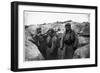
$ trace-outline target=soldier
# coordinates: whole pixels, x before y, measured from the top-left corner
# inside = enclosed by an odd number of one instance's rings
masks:
[[[41,28],[37,28],[36,30],[36,34],[33,38],[35,41],[35,43],[39,48],[40,44],[39,42],[41,33]]]
[[[54,29],[50,29],[48,33],[49,33],[48,37],[47,38],[47,50],[46,51],[47,55],[47,59],[52,60],[53,59],[57,59],[57,53],[58,49],[57,44],[57,37],[55,32]]]
[[[33,38],[35,41],[36,46],[37,45],[40,52],[46,60],[46,43],[43,36],[42,31],[42,29],[41,28],[37,28],[36,30],[36,34]]]
[[[61,51],[63,51],[62,54],[63,52],[62,58],[65,59],[72,59],[73,58],[73,54],[78,45],[78,40],[77,36],[73,30],[71,28],[71,24],[69,23],[68,22],[65,26],[65,31],[63,35],[61,40],[60,47]]]

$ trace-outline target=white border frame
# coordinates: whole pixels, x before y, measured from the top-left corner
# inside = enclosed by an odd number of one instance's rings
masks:
[[[34,68],[45,67],[60,66],[66,66],[79,65],[94,64],[95,64],[95,30],[94,32],[95,28],[95,10],[93,9],[87,9],[73,8],[69,8],[65,7],[67,8],[54,7],[38,6],[31,6],[23,5],[19,5],[18,8],[18,22],[19,20],[18,25],[19,25],[18,30],[18,35],[19,33],[18,39],[19,37],[18,42],[19,40],[18,45],[19,45],[18,48],[18,68]],[[23,53],[24,53],[23,50],[23,40],[24,42],[23,37],[24,37],[23,32],[25,31],[23,31],[24,29],[22,24],[24,24],[23,21],[23,11],[25,10],[40,11],[49,11],[60,12],[58,11],[63,12],[68,12],[83,13],[89,13],[90,15],[90,59],[78,59],[64,60],[60,60],[44,61],[38,61],[24,62]],[[92,48],[94,49],[91,49]]]

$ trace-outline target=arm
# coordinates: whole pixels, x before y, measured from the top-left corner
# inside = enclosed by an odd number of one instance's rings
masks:
[[[57,37],[53,37],[52,41],[51,52],[56,48],[57,42]]]
[[[74,40],[73,46],[74,50],[76,50],[78,46],[79,42],[77,34],[74,32],[75,38],[75,42]]]
[[[64,44],[63,40],[64,42],[64,35],[63,35],[60,42],[60,49],[63,50]]]

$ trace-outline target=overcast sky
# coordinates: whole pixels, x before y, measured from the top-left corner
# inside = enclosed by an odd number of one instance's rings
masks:
[[[74,13],[66,13],[68,12],[64,13],[57,13],[43,12],[33,12],[25,11],[24,14],[25,19],[24,17],[25,20],[24,21],[25,25],[38,24],[46,23],[50,23],[58,21],[64,21],[71,20],[76,22],[80,22],[89,21],[89,14],[80,14],[76,13],[78,14]]]

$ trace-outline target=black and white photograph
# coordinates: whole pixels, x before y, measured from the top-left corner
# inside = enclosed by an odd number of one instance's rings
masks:
[[[66,59],[77,59],[86,58],[90,58],[90,25],[90,14],[81,13],[77,13],[65,12],[67,13],[60,12],[56,12],[38,11],[24,11],[24,23],[25,31],[24,29],[25,35],[25,46],[24,55],[25,61],[43,60],[49,60]]]
[[[11,34],[12,38],[11,39],[12,43],[11,54],[11,70],[14,71],[24,71],[37,70],[56,69],[71,68],[88,67],[92,67],[97,66],[97,7],[95,6],[73,5],[57,4],[41,3],[21,2],[12,2],[11,17],[11,29],[12,33]]]

